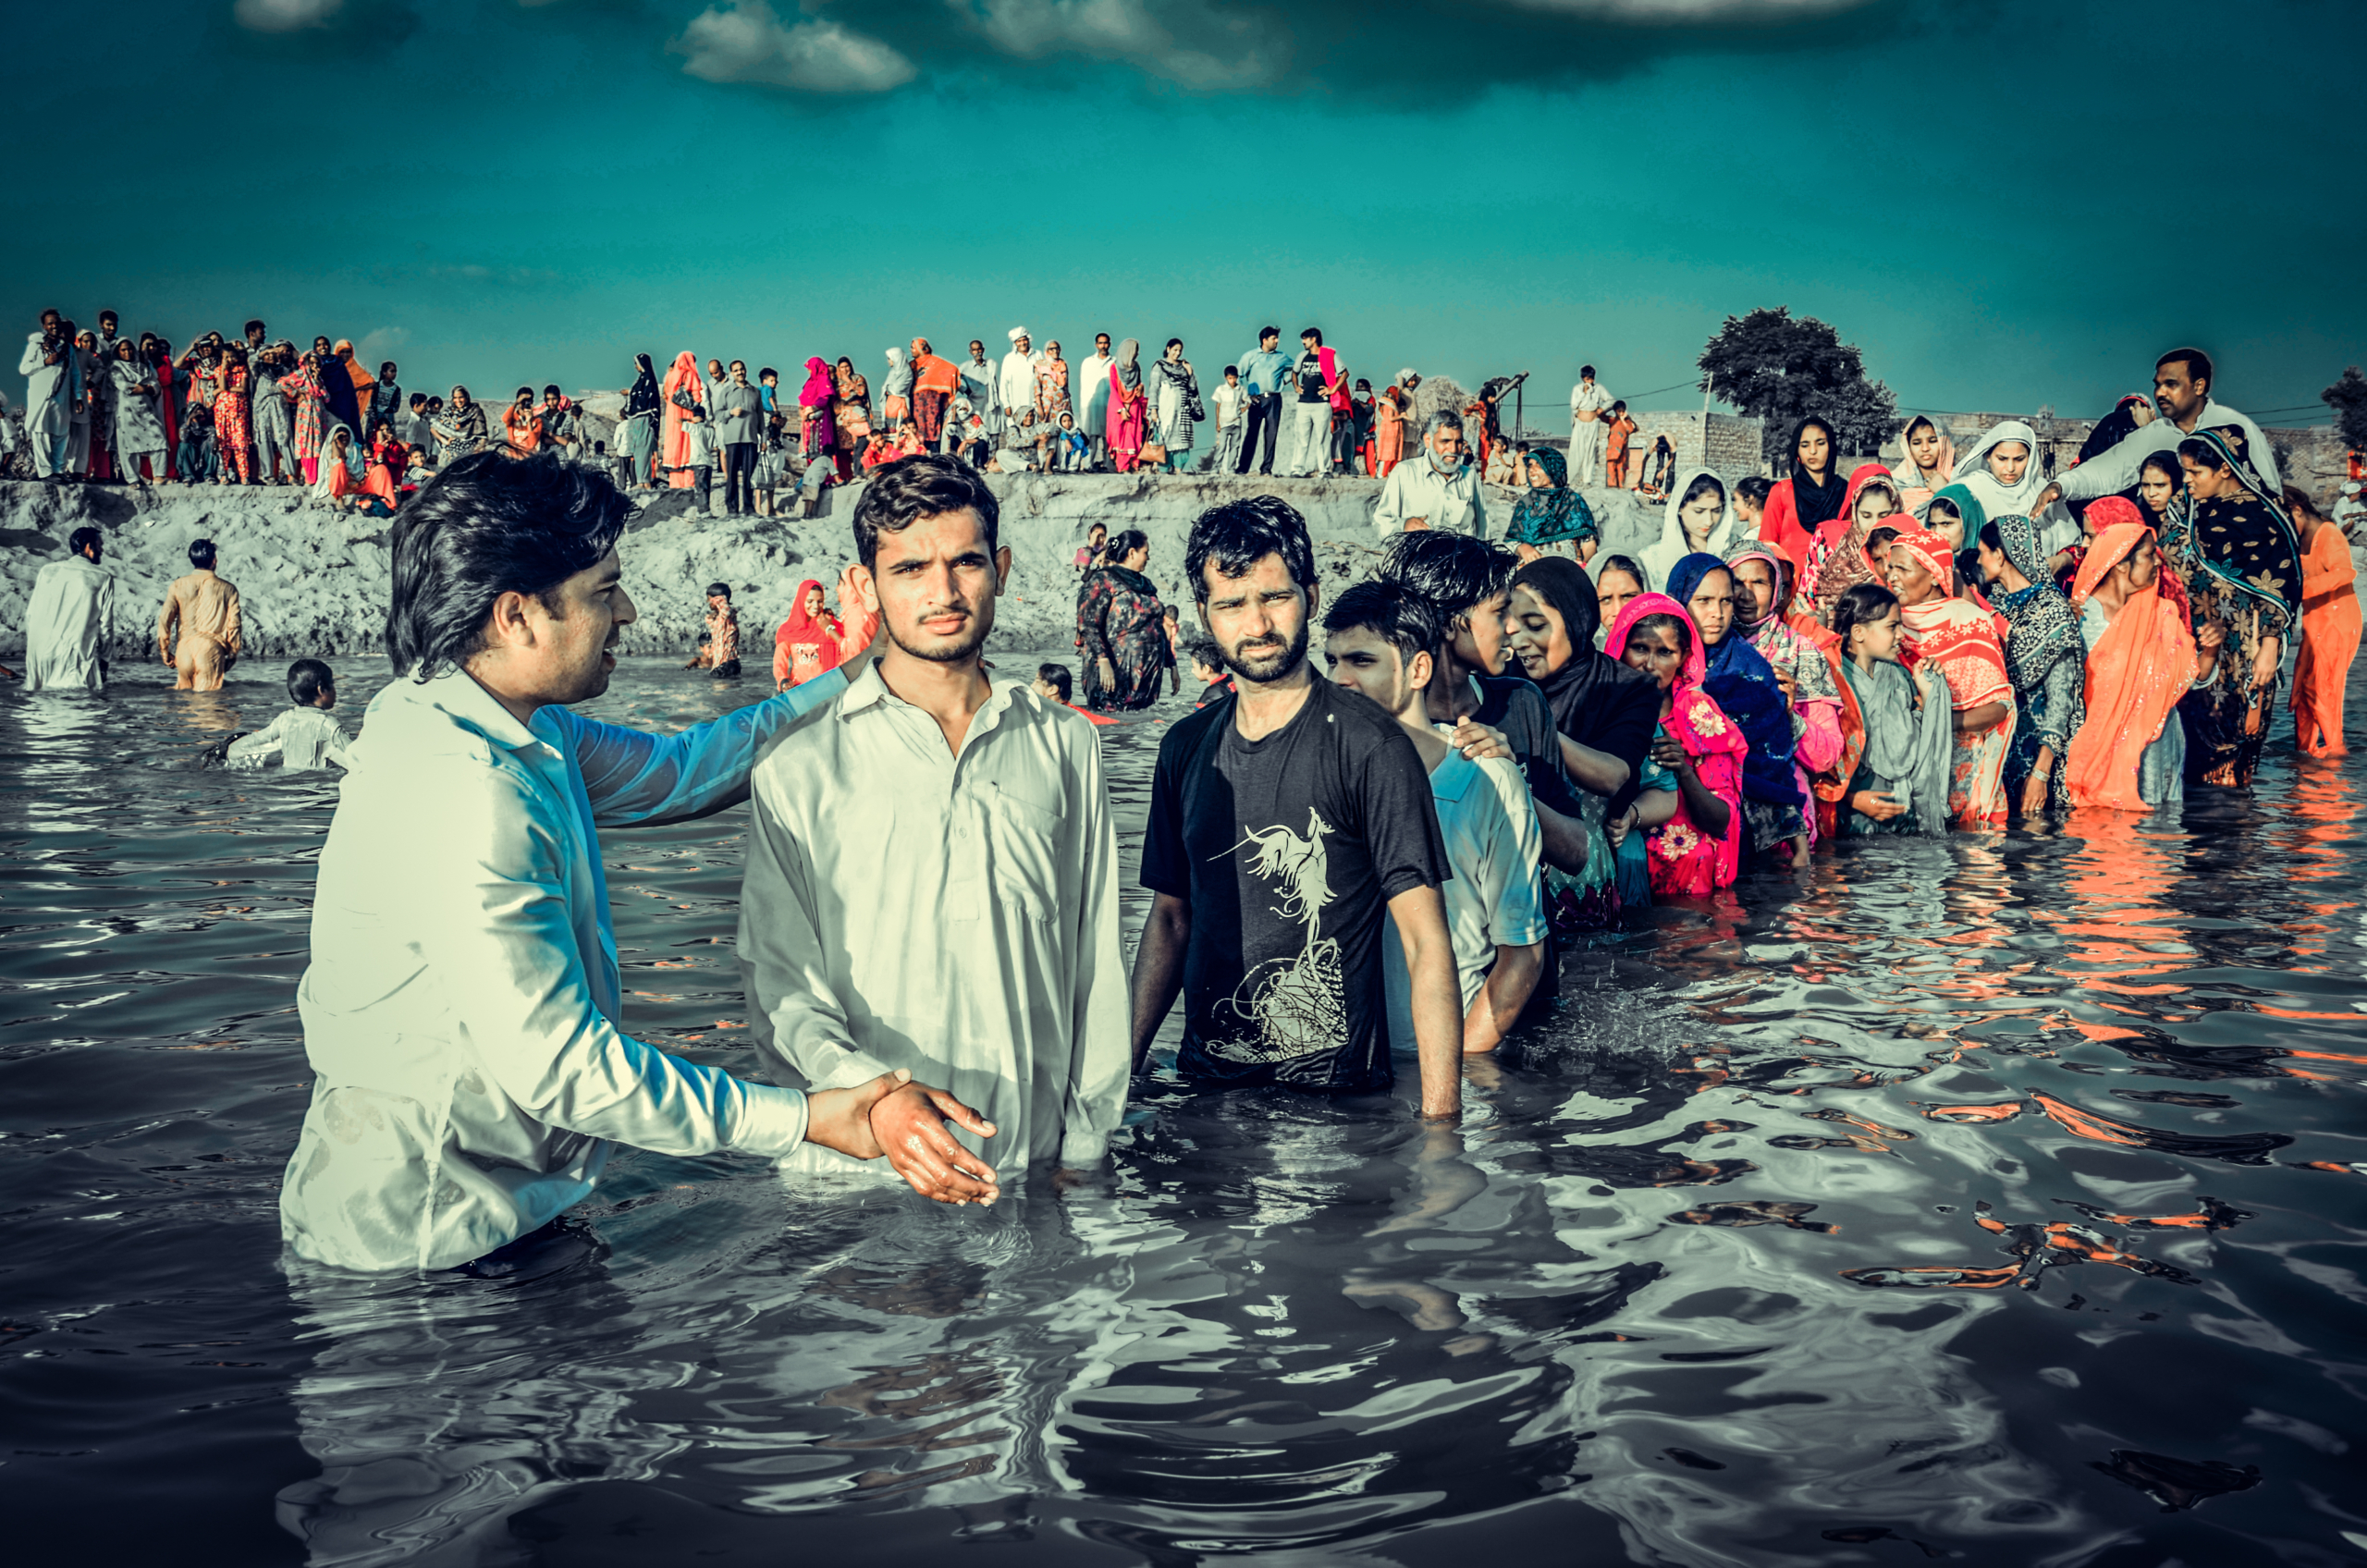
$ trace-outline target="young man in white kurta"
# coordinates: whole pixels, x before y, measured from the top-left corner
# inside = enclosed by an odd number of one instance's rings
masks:
[[[890,646],[880,662],[756,763],[739,940],[751,1027],[786,1082],[813,1091],[865,1082],[899,1068],[950,1090],[996,1127],[991,1139],[963,1138],[1007,1180],[1049,1161],[1074,1170],[1098,1163],[1123,1113],[1130,1067],[1128,980],[1120,949],[1116,838],[1095,731],[1082,716],[1015,681],[988,684],[976,660],[1010,557],[993,547],[993,496],[982,479],[951,458],[923,454],[882,471],[857,505],[856,530],[883,516],[862,590],[879,601]],[[956,741],[928,688],[967,687],[966,726]],[[852,1170],[857,1162],[820,1150],[798,1150],[781,1163],[791,1170]],[[953,575],[916,582],[950,563]]]
[[[25,611],[26,657],[26,691],[104,690],[105,649],[112,631],[115,582],[99,562],[103,548],[97,529],[77,529],[68,543],[72,555],[43,566],[36,575]]]

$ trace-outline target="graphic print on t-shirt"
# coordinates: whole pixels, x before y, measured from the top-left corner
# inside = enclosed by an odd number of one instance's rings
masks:
[[[1305,838],[1284,826],[1251,830],[1233,849],[1257,845],[1248,869],[1278,890],[1281,901],[1270,908],[1280,919],[1305,925],[1305,943],[1295,957],[1272,959],[1248,972],[1224,1008],[1257,1029],[1255,1037],[1208,1043],[1209,1054],[1247,1063],[1273,1063],[1338,1047],[1347,1022],[1340,942],[1320,936],[1321,916],[1331,899],[1324,839],[1334,830],[1311,808]]]

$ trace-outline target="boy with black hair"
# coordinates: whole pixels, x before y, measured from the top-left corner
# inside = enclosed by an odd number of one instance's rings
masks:
[[[715,680],[735,679],[741,674],[740,629],[730,586],[718,581],[706,585],[707,609],[705,623],[709,640],[707,654]]]
[[[1464,1009],[1462,1047],[1466,1054],[1493,1050],[1527,1005],[1543,971],[1549,930],[1541,899],[1539,832],[1520,768],[1503,756],[1472,760],[1446,743],[1425,712],[1424,688],[1433,680],[1443,633],[1435,607],[1420,595],[1395,583],[1369,579],[1348,587],[1323,617],[1332,681],[1367,696],[1399,721],[1429,771],[1432,802],[1453,874],[1442,890]],[[1383,968],[1392,1050],[1402,1057],[1415,1050],[1409,987],[1392,931],[1384,935]]]
[[[1136,1071],[1180,992],[1185,1023],[1177,1065],[1185,1077],[1212,1087],[1275,1084],[1324,1093],[1376,1093],[1393,1081],[1380,972],[1384,919],[1397,925],[1410,978],[1412,1028],[1418,1047],[1421,1115],[1446,1118],[1459,1114],[1462,1011],[1441,887],[1450,875],[1422,762],[1404,729],[1364,698],[1315,678],[1306,656],[1321,592],[1303,518],[1279,497],[1257,496],[1204,511],[1191,530],[1184,566],[1206,626],[1238,690],[1173,725],[1160,745],[1140,876],[1155,896],[1134,972],[1133,1035]]]
[[[1184,640],[1182,652],[1195,679],[1201,682],[1203,688],[1195,704],[1196,710],[1234,694],[1233,685],[1212,639],[1203,635],[1194,635]]]
[[[1076,707],[1073,700],[1073,686],[1072,674],[1066,666],[1056,663],[1047,663],[1039,666],[1032,689],[1038,696],[1076,711],[1089,722],[1098,726],[1113,725],[1119,721],[1114,717]]]
[[[264,729],[230,741],[225,758],[231,766],[260,768],[276,760],[286,771],[315,771],[333,762],[339,769],[352,766],[347,753],[351,738],[330,712],[337,704],[334,674],[325,662],[308,658],[295,661],[288,669],[287,687],[291,704]]]
[[[1454,741],[1467,746],[1482,728],[1498,732],[1528,783],[1547,862],[1575,876],[1587,866],[1588,842],[1569,768],[1584,765],[1580,786],[1608,795],[1633,778],[1637,767],[1561,738],[1541,690],[1520,675],[1503,673],[1512,662],[1507,639],[1511,580],[1517,557],[1492,543],[1449,532],[1417,532],[1398,535],[1385,553],[1377,576],[1424,595],[1438,609],[1442,633],[1433,676],[1423,691],[1431,721],[1455,727]]]

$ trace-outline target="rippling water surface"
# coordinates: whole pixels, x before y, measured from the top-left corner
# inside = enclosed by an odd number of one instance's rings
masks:
[[[954,1212],[901,1194],[789,1189],[760,1160],[622,1155],[579,1227],[497,1277],[334,1285],[281,1270],[274,1204],[309,1085],[292,998],[332,782],[188,766],[211,732],[259,726],[280,704],[262,668],[217,698],[166,692],[143,671],[103,701],[0,696],[0,1419],[12,1559],[140,1563],[924,1562],[963,1542],[1024,1542],[1032,1563],[1641,1563],[2326,1564],[2366,1562],[2367,1214],[2360,807],[2367,766],[2273,756],[2253,797],[2196,802],[2178,819],[1843,850],[1799,881],[1757,879],[1712,911],[1672,912],[1566,963],[1557,1016],[1472,1074],[1460,1132],[1419,1130],[1398,1103],[1188,1096],[1166,1080],[1137,1104],[1105,1181]],[[745,814],[607,840],[632,1031],[700,1060],[753,1070],[730,947]],[[594,712],[671,729],[760,694],[636,660]],[[1167,706],[1104,735],[1131,875]],[[383,678],[348,673],[349,717]]]

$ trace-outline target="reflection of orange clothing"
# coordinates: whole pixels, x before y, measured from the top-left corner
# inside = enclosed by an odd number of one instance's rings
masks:
[[[235,587],[211,570],[200,570],[171,583],[160,613],[157,629],[161,655],[177,668],[177,690],[217,691],[241,648],[239,596]]]
[[[1627,414],[1622,414],[1609,425],[1606,435],[1607,442],[1606,466],[1608,484],[1612,489],[1625,488],[1625,464],[1629,437],[1638,430],[1638,424]]]
[[[2318,530],[2303,559],[2303,611],[2290,706],[2295,715],[2297,744],[2314,756],[2347,755],[2343,736],[2344,698],[2349,670],[2361,639],[2361,614],[2348,543],[2339,529],[2328,523]]]

